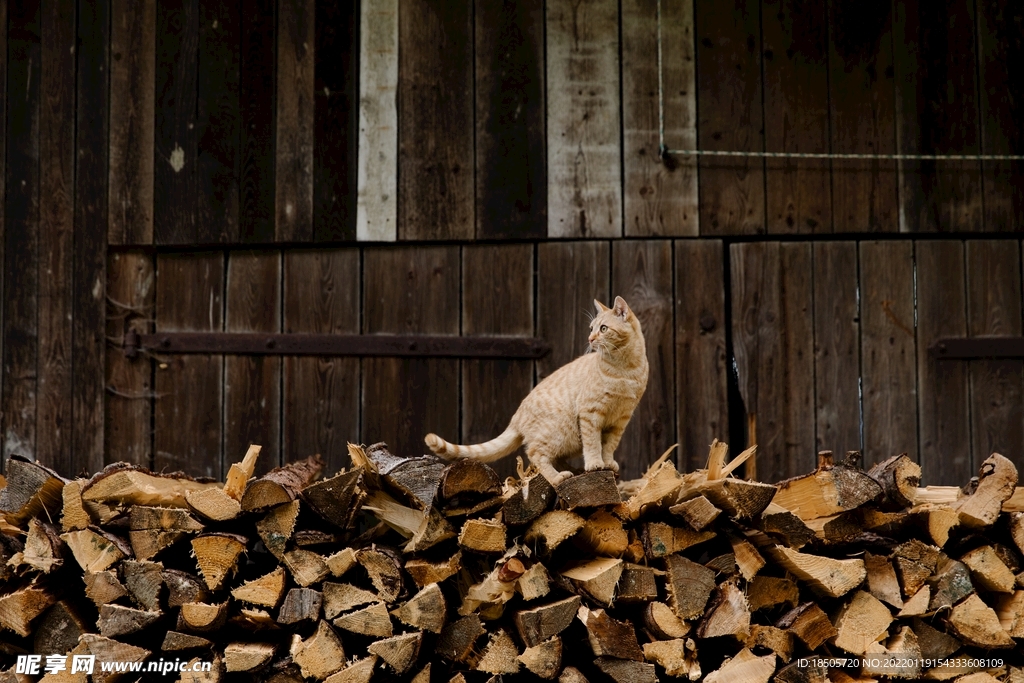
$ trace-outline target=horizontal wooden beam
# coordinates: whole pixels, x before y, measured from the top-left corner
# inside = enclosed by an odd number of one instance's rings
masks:
[[[938,359],[959,359],[1012,358],[1019,359],[1024,358],[1024,337],[986,337],[982,336],[969,338],[945,338],[939,339],[929,347],[931,354]]]
[[[370,334],[366,335],[338,334],[288,334],[197,332],[180,332],[139,335],[130,331],[125,334],[123,348],[126,356],[133,358],[141,351],[163,354],[210,354],[310,356],[410,357],[538,359],[550,352],[550,345],[543,339],[531,337],[491,336],[413,335]]]

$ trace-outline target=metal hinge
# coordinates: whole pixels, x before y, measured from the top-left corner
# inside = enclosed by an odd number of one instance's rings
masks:
[[[967,338],[944,338],[936,340],[929,348],[930,353],[937,359],[959,359],[963,360],[976,359],[1024,359],[1024,337],[983,336]]]
[[[543,339],[532,337],[502,336],[406,335],[374,334],[360,335],[295,333],[287,334],[207,332],[173,332],[154,334],[140,334],[128,329],[124,335],[122,347],[126,357],[134,358],[142,351],[164,354],[204,354],[316,356],[403,357],[437,357],[479,359],[540,359],[550,351],[550,345]]]

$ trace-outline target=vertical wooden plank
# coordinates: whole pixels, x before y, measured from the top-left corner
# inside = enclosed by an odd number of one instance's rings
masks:
[[[276,240],[281,241],[309,241],[312,237],[313,204],[314,84],[314,31],[315,15],[314,0],[280,0],[278,7],[276,154]]]
[[[892,154],[895,150],[895,112],[892,52],[892,8],[890,0],[868,0],[858,3],[829,0],[829,88],[831,147],[833,153]],[[869,232],[895,232],[899,230],[896,163],[892,161],[856,160],[832,160],[833,230],[838,233]]]
[[[156,15],[156,91],[154,191],[154,240],[156,244],[195,244],[197,235],[196,220],[197,188],[197,132],[196,128],[199,25],[199,0],[167,0],[158,3]]]
[[[313,238],[317,241],[355,240],[357,131],[358,103],[358,3],[354,0],[322,0],[316,3],[315,32],[313,186]]]
[[[673,261],[671,240],[632,241],[613,241],[612,248],[612,294],[623,297],[640,321],[645,341],[649,367],[647,388],[628,425],[616,453],[616,459],[620,465],[620,475],[624,480],[641,477],[650,464],[675,442],[676,424],[673,340],[674,336],[673,303]]]
[[[196,229],[195,244],[206,244],[234,241],[239,233],[239,222],[240,96],[240,69],[241,21],[239,3],[226,0],[200,0],[197,96]]]
[[[539,238],[547,235],[547,199],[544,81],[544,4],[542,0],[475,0],[476,138],[476,224],[476,238]]]
[[[764,74],[765,148],[771,152],[822,153],[830,150],[828,122],[828,56],[826,7],[820,0],[764,0],[762,5]],[[766,159],[766,178],[768,233],[826,233],[832,230],[831,208],[830,165],[828,160],[800,159]]]
[[[861,359],[863,390],[863,436],[865,465],[876,463],[898,453],[907,452],[913,459],[918,457],[917,379],[915,346],[914,285],[913,242],[908,241],[860,242],[861,334]]]
[[[5,330],[2,302],[5,301],[5,280],[4,273],[6,269],[5,250],[5,217],[7,205],[6,198],[6,183],[7,179],[5,161],[6,157],[7,105],[8,101],[6,88],[7,84],[8,56],[7,44],[8,24],[8,11],[7,3],[0,3],[0,73],[5,75],[0,81],[0,140],[4,141],[0,146],[0,331]],[[0,365],[5,357],[5,342],[4,335],[0,333]],[[2,446],[0,446],[0,474],[4,471],[6,460]],[[0,397],[4,396],[5,373],[0,371]],[[3,411],[0,409],[0,427],[3,422]]]
[[[427,451],[423,439],[427,433],[434,432],[446,438],[459,435],[459,361],[452,359],[365,358],[362,367],[361,439],[366,443],[385,441],[397,455],[417,455]],[[369,248],[364,251],[363,314],[363,333],[458,334],[460,305],[459,247],[409,247]]]
[[[107,206],[108,190],[109,47],[111,10],[111,0],[78,0],[77,95],[75,142],[75,183],[72,312],[72,367],[74,372],[72,386],[72,451],[76,456],[76,467],[95,472],[102,468],[104,453],[104,430],[98,426],[104,424],[106,255],[108,216]]]
[[[727,390],[728,372],[728,358],[726,353],[725,274],[723,246],[721,240],[677,240],[674,245],[675,257],[675,349],[677,440],[681,449],[677,461],[680,468],[689,471],[706,466],[708,447],[714,439],[727,440],[729,431],[729,410]]]
[[[961,360],[936,360],[928,351],[939,337],[967,337],[967,304],[965,296],[965,263],[963,242],[957,241],[921,241],[915,243],[917,283],[917,337],[918,405],[922,478],[930,485],[962,485],[977,473],[971,455],[971,436],[968,394],[968,363]]]
[[[759,1],[751,0],[732,0],[728,2],[696,0],[698,115],[698,148],[712,150],[762,151],[764,147],[763,124]],[[764,160],[758,157],[701,157],[699,164],[700,225],[702,235],[752,234],[765,232]]]
[[[619,45],[619,16],[617,0],[592,0],[583,4],[567,0],[550,0],[546,6],[546,44],[548,208],[548,237],[617,237],[622,234],[621,159]]]
[[[108,256],[106,291],[108,297],[105,329],[107,337],[114,343],[105,345],[105,390],[103,438],[105,448],[103,463],[125,461],[145,467],[152,467],[153,427],[153,360],[146,355],[129,360],[118,346],[128,330],[141,334],[152,332],[155,292],[153,257],[139,252],[115,252]],[[188,440],[188,434],[177,434],[178,444]],[[167,396],[160,401],[176,401],[175,397]],[[184,405],[189,396],[177,398]],[[180,389],[191,390],[184,382]],[[166,427],[174,431],[173,421]],[[99,432],[97,423],[91,426]]]
[[[35,458],[37,454],[36,427],[37,409],[38,315],[40,188],[40,33],[41,11],[39,2],[11,3],[8,9],[7,120],[6,188],[3,307],[3,358],[2,417],[3,459],[15,453]]]
[[[899,152],[931,154],[941,153],[968,154],[979,152],[979,107],[977,91],[977,59],[974,4],[953,0],[923,3],[895,2],[893,27],[898,117],[897,139]],[[898,161],[901,227],[902,232],[984,231],[980,163],[976,161],[902,161]]]
[[[398,153],[399,173],[398,234],[402,240],[433,239],[472,239],[475,226],[473,167],[474,163],[473,30],[471,0],[399,0],[399,10]]]
[[[757,444],[756,476],[759,480],[772,482],[809,471],[815,464],[813,331],[811,321],[812,299],[811,246],[807,243],[756,242],[731,245],[733,341],[740,391],[746,407],[750,441]]]
[[[63,474],[70,475],[77,465],[72,447],[72,331],[73,291],[72,260],[74,217],[74,173],[76,0],[59,0],[45,5],[41,15],[40,110],[40,151],[39,192],[41,198],[39,220],[39,290],[38,327],[39,331],[37,441],[36,458]]]
[[[280,450],[281,384],[281,358],[277,356],[226,356],[224,376],[224,455],[228,463],[243,457],[250,443],[263,445],[257,471],[264,472],[283,463]],[[281,327],[281,252],[233,252],[228,257],[225,303],[225,332],[279,332]],[[289,454],[304,457],[311,454]]]
[[[379,0],[372,3],[360,1],[359,104],[359,123],[356,234],[359,241],[394,241],[397,237],[398,118],[397,107],[399,44],[399,0]]]
[[[153,467],[158,470],[182,470],[196,476],[222,477],[224,359],[221,355],[172,355],[156,365],[153,449]],[[156,258],[156,289],[155,332],[222,331],[224,326],[224,254],[220,252],[158,254]]]
[[[1024,5],[1010,0],[977,0],[978,63],[981,134],[981,148],[985,154],[1024,154],[1024,130],[1019,123],[1024,117],[1024,72],[1010,65],[1020,64],[1024,58]],[[987,162],[982,162],[984,195],[984,230],[989,231],[1019,230],[1024,223],[1024,165],[1020,162]]]
[[[828,241],[813,243],[814,333],[814,354],[816,450],[829,450],[842,454],[849,450],[861,450],[860,369],[860,351],[857,243]]]
[[[328,473],[333,473],[349,463],[346,442],[359,442],[360,362],[358,358],[322,357],[285,357],[283,371],[283,458],[289,462],[319,452],[324,458]],[[284,253],[284,333],[359,334],[360,253],[358,249],[336,249],[332,250],[289,250]]]
[[[533,267],[533,244],[513,245],[477,245],[464,247],[462,253],[462,335],[533,335],[534,324]],[[479,443],[492,439],[503,432],[522,400],[533,387],[533,362],[525,360],[463,360],[461,371],[462,385],[461,408],[462,422],[461,443]],[[502,477],[516,473],[514,458],[510,457],[496,464]]]
[[[109,221],[108,240],[110,244],[148,244],[153,242],[156,12],[156,0],[111,0],[110,46],[109,187]]]
[[[241,14],[241,37],[239,105],[241,121],[239,185],[241,193],[238,239],[242,242],[270,243],[274,238],[275,152],[274,97],[276,82],[275,0],[250,0]]]
[[[624,0],[621,10],[622,53],[622,86],[625,234],[629,236],[678,235],[698,235],[697,157],[661,156],[659,148],[659,88],[663,87],[665,144],[672,149],[693,149],[696,144],[696,99],[693,4],[689,2],[661,3],[661,84],[658,69],[658,0]]]
[[[969,360],[971,428],[972,476],[985,458],[997,451],[1012,459],[1020,467],[1023,463],[1021,449],[1024,443],[1024,362],[1015,359]],[[967,330],[969,336],[1020,336],[1022,332],[1021,309],[1021,259],[1018,242],[1007,240],[966,241],[967,303]]]
[[[536,375],[538,381],[587,351],[590,322],[594,315],[593,299],[597,299],[607,304],[612,300],[610,283],[611,263],[610,243],[606,241],[565,242],[564,243],[544,242],[538,244],[537,307],[537,335],[551,344],[551,352],[536,362]]]

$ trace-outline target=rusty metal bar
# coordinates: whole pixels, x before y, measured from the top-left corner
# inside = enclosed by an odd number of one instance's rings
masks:
[[[937,359],[988,359],[992,358],[1011,359],[1024,359],[1024,337],[993,337],[951,338],[945,338],[939,339],[929,347],[930,354]]]
[[[142,350],[160,354],[218,354],[241,355],[331,356],[388,357],[417,357],[538,359],[550,352],[550,346],[545,340],[533,337],[370,334],[366,335],[237,333],[209,332],[178,332],[140,335],[129,330],[124,336],[123,349],[126,357],[133,358]]]

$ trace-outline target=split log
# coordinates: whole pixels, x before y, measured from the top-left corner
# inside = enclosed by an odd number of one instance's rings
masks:
[[[79,638],[82,634],[94,630],[68,600],[59,600],[48,609],[36,622],[33,628],[33,635],[32,646],[35,653],[66,654],[77,646]]]
[[[799,599],[798,588],[796,584],[788,579],[759,575],[753,578],[747,588],[747,598],[750,609],[754,611],[770,608],[780,605],[787,604],[792,608],[797,606]]]
[[[997,600],[994,607],[1002,629],[1013,638],[1024,638],[1024,590],[1018,590],[1009,595],[1002,595]]]
[[[658,599],[658,587],[653,568],[631,563],[624,563],[622,572],[616,590],[615,603],[624,603],[647,602]]]
[[[530,672],[540,678],[546,680],[554,679],[562,669],[562,640],[556,636],[533,647],[528,647],[518,658],[519,662]]]
[[[534,647],[559,634],[570,624],[575,617],[581,604],[580,598],[576,595],[565,599],[531,609],[518,611],[514,619],[519,635],[527,647]]]
[[[865,568],[867,575],[868,590],[874,597],[898,609],[902,609],[904,605],[901,595],[900,583],[897,578],[895,570],[887,557],[866,552],[864,556]]]
[[[931,589],[931,596],[928,610],[932,611],[955,605],[974,591],[969,571],[963,563],[954,560],[946,559],[943,564],[936,569],[935,575],[928,578],[928,582]]]
[[[746,520],[756,519],[768,507],[776,493],[776,486],[758,482],[746,481],[730,478],[709,481],[697,487],[696,495],[703,495],[713,504],[735,519]]]
[[[275,507],[268,511],[261,520],[256,523],[256,530],[264,545],[271,554],[280,561],[283,561],[287,546],[295,531],[295,526],[299,513],[300,504],[298,499]]]
[[[961,523],[970,528],[977,528],[989,526],[995,522],[1004,504],[1014,493],[1018,478],[1017,470],[1011,461],[997,453],[993,454],[983,462],[979,472],[979,481],[976,489],[971,495],[960,499],[954,504],[954,508],[959,514]]]
[[[0,490],[0,513],[6,513],[7,522],[19,527],[31,517],[55,520],[59,518],[63,505],[63,491],[66,481],[52,470],[38,463],[18,455],[12,455],[8,460],[6,466],[6,486]]]
[[[961,560],[970,570],[973,583],[985,590],[1005,593],[1012,592],[1016,583],[1016,578],[1010,570],[991,546],[982,546],[971,551],[962,556]]]
[[[427,585],[400,607],[390,612],[404,623],[414,628],[439,634],[444,627],[447,608],[444,596],[437,583],[432,583]]]
[[[750,628],[750,634],[746,640],[745,644],[748,649],[762,648],[772,651],[782,662],[787,663],[791,660],[794,647],[795,638],[791,632],[772,626],[753,624]]]
[[[841,560],[803,553],[781,546],[774,546],[765,549],[772,559],[818,592],[833,598],[841,597],[860,584],[867,577],[863,559],[849,559]]]
[[[284,594],[286,583],[286,574],[284,568],[278,567],[269,573],[261,577],[246,582],[231,591],[232,597],[240,601],[271,608],[275,608],[281,600]]]
[[[473,650],[476,642],[486,631],[477,615],[471,614],[448,624],[441,632],[436,648],[436,652],[446,659],[457,662],[466,662]]]
[[[689,624],[679,618],[669,606],[660,602],[649,602],[643,611],[643,618],[645,627],[658,638],[667,640],[683,638],[689,634],[690,630]]]
[[[565,667],[559,677],[559,683],[588,683],[588,679],[581,674],[575,667]]]
[[[181,539],[203,530],[203,525],[184,509],[178,508],[133,506],[129,513],[129,538],[135,557],[140,560],[149,560]]]
[[[715,575],[713,571],[684,557],[677,555],[670,555],[665,558],[667,574],[666,588],[669,594],[669,604],[680,619],[691,619],[702,614],[705,606],[715,586]]]
[[[762,513],[761,517],[757,520],[759,528],[765,533],[780,541],[788,547],[798,550],[814,539],[814,533],[803,520],[793,513],[778,505],[771,502]]]
[[[217,590],[221,588],[228,576],[234,572],[241,555],[246,549],[247,539],[237,534],[221,533],[213,533],[195,537],[191,542],[200,573],[208,587],[212,590]]]
[[[367,649],[370,653],[378,656],[398,674],[402,674],[408,671],[415,662],[418,657],[423,640],[423,632],[415,632],[375,641],[369,645]],[[429,672],[426,679],[429,680]]]
[[[863,655],[867,652],[869,644],[877,642],[885,635],[893,619],[889,609],[870,593],[860,590],[855,592],[849,602],[843,606],[836,619],[835,627],[837,631],[835,645],[854,655]]]
[[[352,585],[329,582],[324,582],[322,586],[322,592],[324,615],[326,619],[332,619],[343,612],[346,612],[354,608],[380,601],[380,597],[375,593]]]
[[[574,586],[599,604],[610,605],[615,597],[615,589],[623,570],[623,560],[615,558],[598,558],[574,564],[562,570],[560,574],[571,581]]]
[[[749,649],[744,648],[734,657],[724,662],[719,669],[708,674],[704,679],[705,683],[767,683],[770,678],[775,671],[775,656],[772,654],[761,657],[756,656]]]
[[[765,560],[751,543],[734,535],[730,534],[728,539],[733,551],[735,558],[736,565],[744,579],[749,582],[766,564]]]
[[[202,637],[176,631],[167,631],[161,646],[161,650],[167,652],[178,652],[196,649],[205,649],[209,648],[213,645],[212,641]]]
[[[86,480],[78,479],[66,482],[62,489],[62,501],[61,524],[64,532],[84,529],[95,522],[84,507],[81,492]]]
[[[376,654],[371,656],[357,660],[329,677],[325,679],[331,683],[368,683],[372,677],[378,660]]]
[[[670,509],[671,513],[681,517],[690,527],[696,531],[702,530],[711,524],[722,511],[715,506],[702,494],[693,498],[674,505]]]
[[[506,529],[504,524],[497,520],[489,519],[468,519],[463,525],[458,537],[458,545],[467,550],[480,553],[504,553],[506,549]]]
[[[751,615],[743,592],[733,582],[725,582],[717,587],[704,611],[704,617],[696,630],[699,638],[708,638],[731,635],[736,637],[742,641],[746,639],[749,634]]]
[[[64,545],[56,527],[48,523],[33,518],[28,521],[28,531],[23,550],[13,555],[7,564],[14,567],[22,574],[34,570],[45,574],[59,568],[63,565],[63,551]]]
[[[516,589],[522,596],[524,600],[528,602],[544,596],[548,594],[550,590],[550,579],[546,569],[543,564],[536,562],[524,571],[516,580]]]
[[[819,455],[819,466],[813,473],[780,482],[773,502],[792,512],[805,521],[834,515],[857,508],[882,494],[882,487],[868,474],[856,469],[831,464],[831,452],[824,452]]]
[[[393,602],[404,593],[404,588],[402,574],[402,564],[397,554],[389,548],[375,547],[362,549],[356,552],[356,560],[366,571],[373,585],[384,602]]]
[[[606,510],[597,510],[586,519],[582,528],[573,537],[573,543],[580,549],[593,555],[616,557],[620,557],[624,554],[629,543],[628,535],[620,519]]]
[[[417,586],[421,588],[431,583],[439,583],[456,574],[461,566],[461,550],[457,552],[446,560],[432,562],[423,558],[412,558],[406,561],[405,569],[413,579]]]
[[[345,653],[341,641],[327,622],[321,619],[315,632],[301,643],[292,654],[292,660],[298,665],[303,676],[309,678],[323,679],[340,670],[345,662]]]
[[[544,476],[534,471],[521,477],[519,481],[511,484],[506,484],[503,495],[502,512],[502,519],[507,525],[516,526],[528,524],[541,515],[553,505],[557,497],[554,489]]]
[[[350,569],[357,564],[355,552],[352,548],[346,547],[324,559],[332,576],[338,578],[344,575]]]
[[[639,646],[634,628],[631,623],[614,619],[601,609],[591,610],[581,605],[578,610],[577,616],[586,628],[589,642],[596,658],[604,656],[637,661],[644,661],[643,652]]]
[[[249,482],[241,499],[241,509],[246,512],[265,510],[295,500],[303,489],[307,488],[319,477],[324,465],[322,458],[318,454],[274,469],[261,477]]]
[[[619,505],[622,501],[615,482],[615,474],[610,470],[595,470],[578,474],[563,481],[555,488],[558,496],[570,510],[582,507],[599,507],[607,505]]]
[[[566,510],[554,510],[543,514],[531,524],[524,537],[525,542],[529,544],[543,543],[543,552],[550,553],[562,543],[582,529],[585,523],[584,518],[577,514]]]
[[[87,633],[82,636],[81,641],[88,649],[89,653],[94,656],[96,662],[122,662],[127,664],[144,661],[150,656],[151,651],[99,635]],[[112,671],[104,672],[101,667],[97,666],[92,673],[93,679],[97,683],[111,683],[124,676],[123,672]]]
[[[930,659],[943,659],[949,657],[962,647],[963,643],[958,639],[933,627],[928,621],[920,618],[913,618],[911,626],[917,637],[922,653],[922,657]]]
[[[363,472],[360,468],[346,472],[342,472],[331,478],[322,480],[305,487],[302,493],[303,499],[322,517],[339,528],[347,530],[358,511],[366,494],[363,484]]]
[[[258,669],[271,660],[276,648],[272,643],[258,643],[234,642],[226,645],[224,649],[224,664],[227,672],[248,672]]]
[[[972,594],[962,602],[953,607],[948,619],[949,624],[958,637],[968,644],[987,649],[1005,648],[1014,647],[1015,643],[1007,632],[1003,628],[995,611],[981,600],[976,594]]]
[[[641,481],[639,488],[624,502],[623,507],[627,519],[636,520],[642,515],[672,504],[685,481],[672,462],[665,460],[650,468]]]
[[[440,487],[441,498],[450,506],[454,502],[458,502],[460,498],[468,497],[473,500],[496,496],[501,493],[502,489],[500,480],[496,472],[488,465],[477,460],[469,459],[461,459],[454,461],[447,465],[441,478]]]
[[[103,605],[100,609],[100,614],[97,624],[102,636],[114,638],[135,633],[148,627],[160,620],[163,615],[158,611],[149,611],[136,609],[119,605]]]
[[[61,535],[61,539],[65,542],[80,566],[87,572],[99,572],[105,570],[126,557],[131,556],[131,550],[123,540],[119,537],[101,530],[90,528],[83,530],[68,532]]]
[[[288,569],[293,579],[299,586],[307,587],[315,583],[319,583],[329,575],[330,571],[324,558],[315,552],[299,549],[295,549],[285,553],[283,559],[284,564]]]
[[[379,637],[389,637],[393,635],[393,629],[387,606],[382,602],[376,602],[368,606],[340,616],[334,619],[332,623],[337,627],[361,635]]]
[[[605,657],[599,657],[593,662],[600,671],[617,683],[658,683],[654,665],[649,663]]]
[[[643,649],[645,659],[664,668],[667,675],[673,677],[685,677],[692,681],[699,680],[701,676],[700,666],[696,656],[695,650],[692,646],[693,640],[675,639],[645,643]]]
[[[132,598],[140,605],[147,610],[160,611],[160,600],[163,587],[163,564],[146,561],[142,562],[126,560],[121,563],[121,568],[125,584]]]
[[[318,591],[307,588],[292,588],[287,593],[278,614],[277,623],[284,625],[288,625],[306,621],[315,621],[319,619],[322,600],[322,594]]]
[[[178,607],[189,602],[203,602],[209,597],[204,583],[199,577],[180,570],[169,569],[163,571],[161,577],[168,591],[167,600],[167,607],[172,608]]]
[[[693,546],[715,538],[717,534],[713,531],[694,531],[688,528],[673,527],[667,524],[656,522],[649,522],[643,525],[642,539],[647,557],[652,560],[685,550]]]
[[[186,603],[181,605],[178,615],[178,621],[177,630],[191,631],[201,633],[212,633],[223,627],[227,616],[227,602],[217,604],[201,603]]]
[[[838,635],[837,631],[828,617],[816,603],[808,602],[802,604],[783,615],[776,624],[778,628],[787,630],[803,643],[812,651],[817,650],[822,644]]]
[[[505,630],[499,629],[491,635],[479,659],[474,666],[476,670],[496,675],[503,674],[515,674],[520,670],[519,653],[515,643]]]
[[[121,463],[115,463],[106,467],[103,471],[96,475],[83,487],[82,498],[84,502],[94,501],[110,505],[171,507],[186,508],[186,493],[219,487],[219,483],[196,481],[180,473],[166,475],[150,473],[146,470]]]
[[[920,485],[921,473],[920,465],[913,461],[905,452],[891,457],[873,466],[867,474],[878,483],[886,499],[899,508],[909,507],[915,504],[916,492]]]

